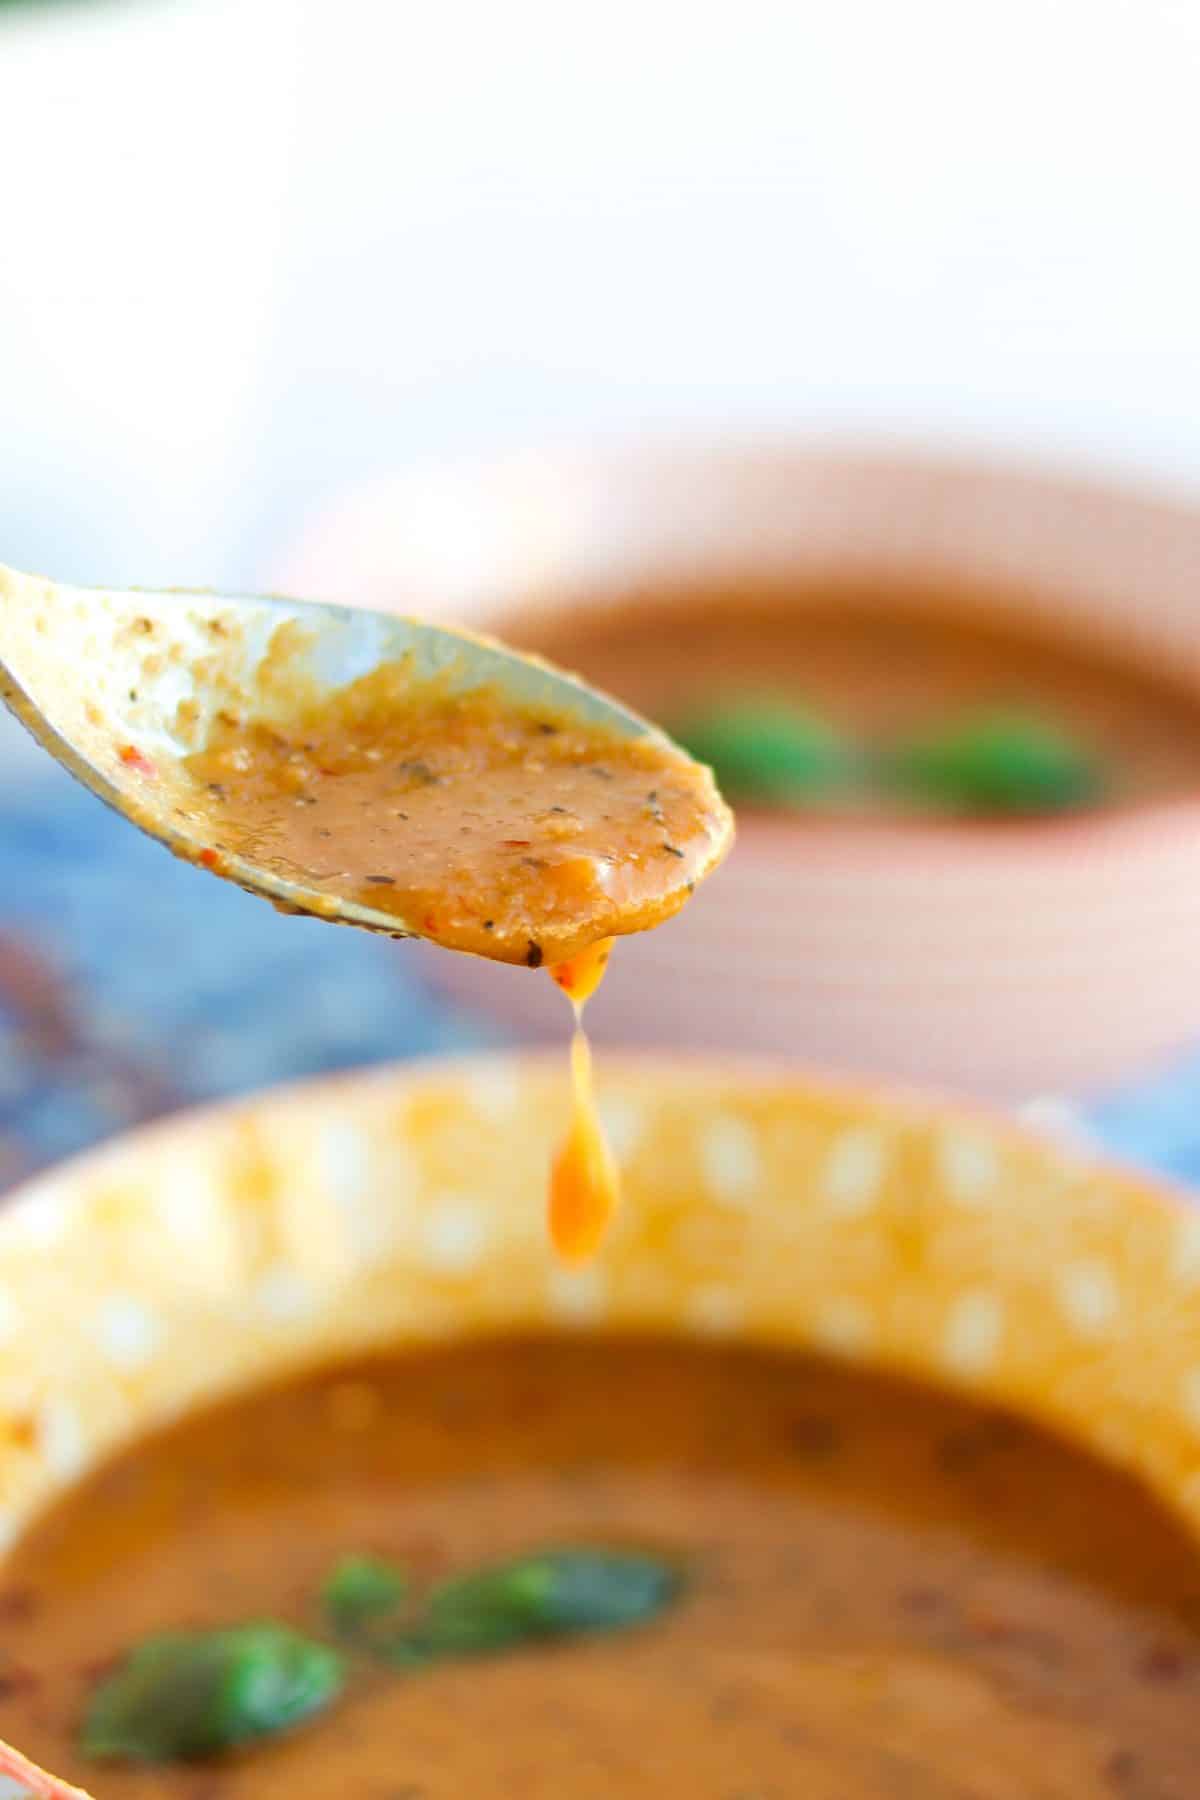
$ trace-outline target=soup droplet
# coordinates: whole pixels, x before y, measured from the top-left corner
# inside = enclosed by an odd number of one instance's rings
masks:
[[[572,1117],[566,1136],[552,1163],[549,1193],[549,1233],[556,1252],[566,1262],[584,1262],[596,1254],[619,1201],[619,1181],[615,1162],[603,1132],[594,1097],[590,1048],[581,1024],[584,1005],[602,981],[614,941],[604,938],[569,961],[552,967],[551,976],[572,1001],[577,1023],[571,1049]]]
[[[551,970],[552,978],[568,996],[575,1010],[577,1019],[581,1017],[583,1007],[597,990],[603,978],[615,939],[610,937],[599,940],[573,958],[555,965]]]

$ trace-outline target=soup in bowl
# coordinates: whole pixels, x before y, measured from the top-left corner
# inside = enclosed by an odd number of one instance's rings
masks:
[[[1127,1081],[1188,1044],[1200,1024],[1200,939],[1192,897],[1200,883],[1200,653],[1193,592],[1200,559],[1200,511],[1193,505],[996,461],[780,439],[759,445],[655,443],[413,471],[352,495],[313,526],[277,575],[289,589],[464,620],[575,667],[657,718],[716,772],[739,817],[739,839],[726,870],[700,894],[668,936],[632,944],[589,1015],[598,1041],[772,1053],[1012,1098]],[[558,1014],[537,985],[466,959],[440,959],[430,978],[531,1036],[554,1033]]]
[[[320,1793],[409,1800],[676,1795],[692,1800],[867,1800],[1191,1795],[1200,1740],[1200,1219],[1184,1200],[979,1114],[736,1067],[629,1060],[605,1069],[602,1100],[624,1174],[626,1202],[600,1259],[581,1269],[556,1264],[542,1233],[541,1172],[569,1102],[560,1069],[531,1060],[408,1068],[322,1084],[167,1123],[58,1171],[27,1188],[0,1216],[0,1498],[2,1505],[0,1735],[99,1796],[218,1800]]]

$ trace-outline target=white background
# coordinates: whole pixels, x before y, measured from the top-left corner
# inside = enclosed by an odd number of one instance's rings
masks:
[[[314,503],[365,475],[446,451],[666,426],[852,428],[995,445],[1195,485],[1200,468],[1200,9],[1195,0],[737,0],[615,0],[586,8],[566,0],[61,0],[57,6],[0,9],[0,559],[80,579],[237,583],[261,581]]]

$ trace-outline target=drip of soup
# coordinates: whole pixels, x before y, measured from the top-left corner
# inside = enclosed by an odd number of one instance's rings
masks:
[[[267,717],[220,716],[207,747],[188,758],[181,804],[207,844],[200,859],[219,873],[238,855],[318,894],[349,896],[446,947],[549,970],[575,1006],[576,1028],[572,1049],[573,1111],[567,1137],[551,1171],[549,1213],[552,1241],[566,1260],[583,1260],[596,1250],[617,1202],[617,1177],[596,1109],[581,1009],[604,975],[614,935],[659,925],[678,910],[727,849],[732,821],[709,773],[656,733],[630,737],[541,710],[521,710],[488,688],[462,692],[429,682],[414,685],[404,664],[383,667],[332,695],[286,690]]]
[[[549,1200],[549,1229],[552,1243],[564,1261],[585,1261],[597,1250],[619,1201],[619,1183],[614,1160],[603,1131],[594,1095],[590,1048],[582,1027],[583,1008],[603,980],[612,947],[612,940],[601,940],[576,958],[551,969],[552,977],[572,1002],[576,1023],[571,1049],[572,1117],[568,1133],[552,1164]]]
[[[1008,1417],[916,1387],[783,1353],[649,1342],[554,1341],[415,1352],[323,1372],[182,1421],[103,1466],[38,1521],[3,1566],[0,1732],[109,1800],[293,1800],[301,1794],[418,1800],[903,1800],[1192,1800],[1200,1758],[1200,1569],[1194,1544],[1129,1481]],[[551,1545],[600,1545],[634,1560],[664,1558],[683,1573],[678,1592],[633,1629],[503,1646],[399,1668],[352,1654],[340,1693],[289,1732],[199,1763],[92,1763],[77,1748],[81,1719],[131,1648],[156,1634],[266,1622],[318,1641],[331,1633],[321,1602],[336,1569],[344,1600],[369,1558],[402,1571],[415,1592]]]

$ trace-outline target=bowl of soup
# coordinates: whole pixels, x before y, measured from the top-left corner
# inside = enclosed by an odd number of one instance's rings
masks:
[[[547,1249],[544,1170],[570,1104],[561,1067],[536,1059],[400,1068],[326,1082],[163,1123],[37,1179],[0,1212],[0,1617],[0,1738],[104,1800],[269,1800],[306,1793],[435,1800],[639,1800],[793,1800],[1054,1800],[1119,1795],[1191,1800],[1200,1742],[1200,1220],[1189,1202],[979,1113],[731,1064],[626,1058],[602,1066],[601,1097],[624,1177],[624,1207],[600,1257],[566,1268]]]
[[[1101,1088],[1153,1067],[1200,1030],[1200,634],[1193,588],[1200,561],[1200,511],[1180,502],[996,463],[781,443],[761,448],[671,446],[512,458],[487,465],[416,472],[356,494],[315,524],[279,573],[291,589],[465,619],[578,669],[666,725],[715,768],[739,815],[739,841],[728,865],[666,937],[631,943],[592,1013],[599,1040],[778,1053],[1005,1096]],[[558,1029],[552,998],[519,976],[458,958],[435,977],[529,1037]]]

